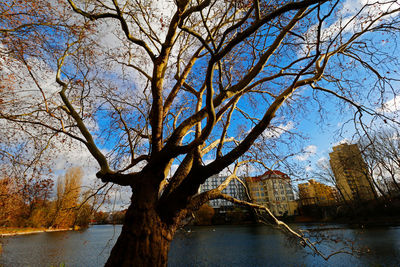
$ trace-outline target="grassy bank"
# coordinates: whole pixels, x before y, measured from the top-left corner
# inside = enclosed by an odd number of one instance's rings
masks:
[[[20,235],[31,234],[47,232],[66,231],[73,230],[73,228],[57,229],[36,228],[10,228],[6,227],[4,228],[0,228],[0,236],[11,236]],[[76,230],[80,230],[78,229],[74,229]]]

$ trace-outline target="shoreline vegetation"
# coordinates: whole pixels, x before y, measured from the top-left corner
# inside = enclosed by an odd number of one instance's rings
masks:
[[[81,230],[81,228],[80,227],[68,228],[50,229],[52,228],[21,228],[9,227],[11,228],[5,227],[7,228],[0,228],[0,237],[13,236],[20,235],[24,235],[40,233],[49,232],[54,232],[69,231],[76,230],[74,231]]]
[[[79,167],[68,168],[64,176],[60,176],[57,180],[57,187],[53,190],[54,182],[50,179],[41,180],[30,184],[19,183],[21,180],[16,180],[9,177],[0,178],[0,236],[7,234],[12,235],[53,231],[76,229],[88,226],[97,213],[98,206],[96,200],[89,200],[88,196],[92,194],[90,190],[82,191],[81,184],[81,180],[83,176],[83,169]]]

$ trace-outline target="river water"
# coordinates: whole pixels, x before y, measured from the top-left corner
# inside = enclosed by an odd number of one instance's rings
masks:
[[[317,235],[314,240],[324,240],[327,235],[335,240],[327,243],[322,242],[319,247],[323,252],[328,253],[339,250],[344,246],[356,248],[362,250],[362,254],[351,255],[347,254],[338,254],[333,256],[327,261],[305,249],[279,231],[269,226],[226,226],[190,227],[177,233],[171,247],[169,255],[169,266],[305,266],[400,266],[400,226],[392,227],[361,229],[355,229],[342,225],[333,224],[325,225],[308,224],[293,226]],[[103,225],[97,225],[83,231],[56,232],[6,237],[0,239],[3,248],[0,257],[0,267],[37,266],[82,266],[86,267],[103,266],[112,247],[121,230],[121,226]]]

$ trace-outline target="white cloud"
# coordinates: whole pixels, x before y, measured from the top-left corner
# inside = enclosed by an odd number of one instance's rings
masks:
[[[384,106],[376,110],[379,112],[383,112],[392,113],[400,110],[400,96],[395,96],[394,98],[390,100],[385,103],[384,102]]]
[[[305,148],[304,149],[302,154],[301,155],[297,155],[295,158],[300,161],[304,161],[308,159],[312,156],[316,154],[317,150],[317,147],[314,145],[310,145]]]
[[[335,46],[341,43],[345,43],[349,36],[365,29],[365,27],[372,23],[374,27],[378,24],[385,23],[385,20],[397,16],[398,12],[390,13],[395,10],[400,8],[400,3],[397,1],[386,1],[381,2],[374,0],[347,0],[342,6],[332,23],[325,23],[322,28],[321,36],[322,44],[331,45],[331,41],[340,42],[333,45]],[[318,24],[311,26],[305,35],[307,42],[302,47],[300,54],[302,56],[310,51],[315,50],[315,47],[318,29]],[[383,13],[389,14],[377,20]],[[336,38],[338,34],[341,38]]]
[[[108,198],[104,205],[101,206],[100,210],[105,211],[117,211],[127,209],[130,203],[130,199],[132,194],[131,188],[130,187],[126,187],[114,185],[113,189],[109,190],[107,194]]]
[[[362,8],[365,6],[363,15],[365,13],[375,13],[375,16],[379,16],[379,12],[388,12],[400,7],[399,3],[397,2],[391,1],[381,2],[374,0],[347,0],[343,5],[343,7],[340,13],[344,16],[352,16]]]
[[[343,144],[347,144],[345,143],[350,144],[351,143],[349,139],[345,138],[333,144],[332,147],[337,146]]]
[[[267,139],[274,138],[278,138],[284,133],[294,128],[294,123],[291,121],[290,121],[285,125],[281,124],[278,126],[270,127],[265,130],[262,135],[262,137]]]
[[[305,150],[306,151],[310,153],[315,154],[317,151],[317,147],[314,145],[310,145],[306,147]]]
[[[318,159],[317,162],[318,165],[323,164],[326,162],[327,162],[327,158],[326,157],[322,157]]]

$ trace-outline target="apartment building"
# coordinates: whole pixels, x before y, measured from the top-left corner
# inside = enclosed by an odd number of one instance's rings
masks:
[[[298,184],[300,202],[302,206],[316,205],[317,206],[328,206],[336,204],[338,200],[338,195],[337,191],[334,187],[323,184],[318,182],[311,178],[308,182]]]
[[[288,175],[277,170],[268,171],[262,175],[255,177],[249,177],[245,179],[248,186],[249,191],[252,201],[257,204],[263,205],[269,208],[275,216],[289,216],[297,214],[297,203],[294,199],[294,194],[292,188],[291,181]]]
[[[362,157],[360,150],[356,144],[342,144],[337,146],[333,147],[333,152],[329,153],[330,159],[330,164],[333,171],[338,189],[346,201],[362,200],[369,200],[374,198],[375,192],[370,176],[368,174],[367,166]]]

